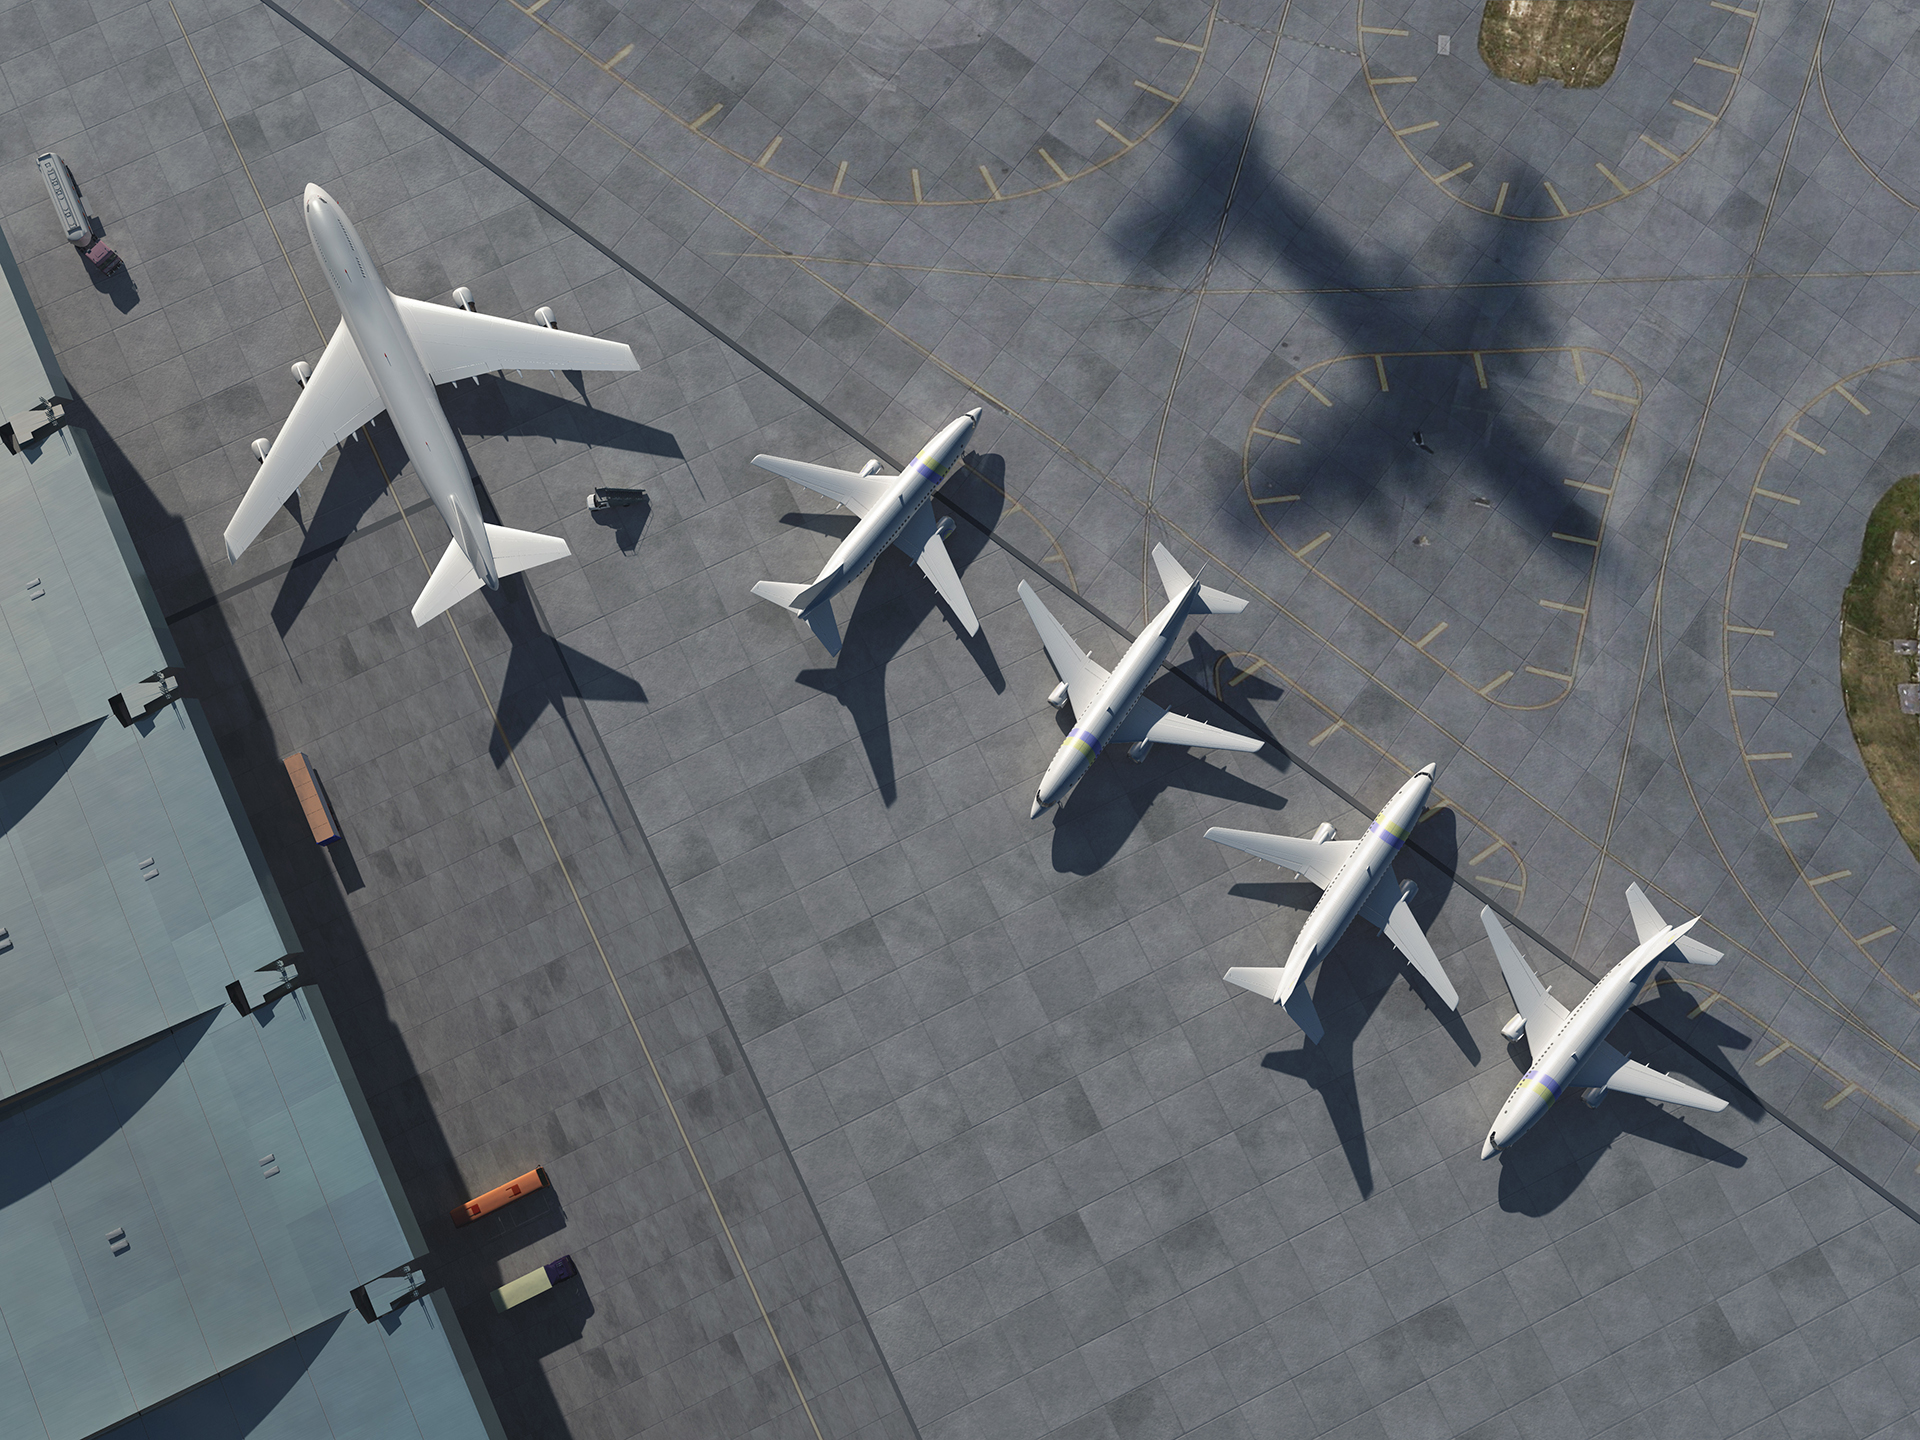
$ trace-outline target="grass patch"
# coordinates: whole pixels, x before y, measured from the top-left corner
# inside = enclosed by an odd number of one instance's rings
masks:
[[[1900,712],[1896,686],[1916,680],[1916,657],[1896,654],[1890,642],[1920,637],[1920,562],[1920,536],[1920,476],[1910,476],[1895,483],[1875,506],[1867,524],[1860,560],[1845,593],[1842,606],[1841,679],[1845,708],[1858,749],[1885,807],[1909,848],[1920,860],[1920,718]]]
[[[1543,78],[1556,80],[1566,88],[1595,88],[1605,83],[1614,71],[1626,33],[1633,0],[1486,0],[1478,39],[1479,53],[1495,77],[1530,85]]]

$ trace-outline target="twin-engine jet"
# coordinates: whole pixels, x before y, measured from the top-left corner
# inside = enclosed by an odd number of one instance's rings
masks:
[[[951,519],[936,520],[928,502],[964,451],[982,412],[977,408],[954,420],[928,442],[898,477],[877,476],[878,460],[857,473],[764,454],[750,462],[853,510],[860,520],[809,585],[764,580],[752,586],[754,595],[776,604],[806,623],[831,656],[838,656],[843,643],[831,603],[892,544],[900,547],[931,581],[969,637],[978,633],[979,623],[943,541],[953,528]]]
[[[1458,1010],[1458,995],[1407,903],[1418,891],[1413,881],[1396,882],[1391,863],[1419,820],[1434,782],[1435,766],[1429,765],[1410,777],[1388,801],[1358,841],[1338,841],[1331,824],[1322,824],[1309,839],[1213,827],[1204,836],[1297,873],[1324,891],[1297,937],[1284,967],[1232,967],[1223,979],[1283,1006],[1310,1041],[1318,1044],[1325,1031],[1303,982],[1338,943],[1356,915],[1366,917],[1405,957],[1450,1008]]]
[[[1480,1153],[1483,1161],[1512,1146],[1570,1086],[1584,1087],[1586,1104],[1596,1107],[1609,1091],[1621,1091],[1653,1100],[1718,1112],[1729,1103],[1673,1076],[1634,1062],[1606,1041],[1607,1034],[1632,1005],[1657,966],[1670,958],[1697,965],[1716,964],[1723,954],[1687,936],[1699,917],[1670,927],[1636,884],[1625,892],[1640,944],[1593,987],[1571,1012],[1551,996],[1487,906],[1480,913],[1517,1011],[1501,1032],[1509,1041],[1526,1037],[1534,1061],[1496,1115]]]
[[[303,391],[273,443],[255,442],[262,466],[225,532],[228,558],[235,562],[326,453],[384,410],[453,537],[411,612],[419,626],[484,585],[496,589],[501,578],[568,555],[564,539],[484,523],[463,453],[440,403],[434,387],[496,370],[529,368],[631,371],[640,368],[630,348],[623,344],[397,296],[385,286],[356,228],[324,188],[307,185],[303,211],[311,242],[325,269],[342,318],[317,365],[293,367]]]
[[[1169,602],[1131,645],[1113,673],[1105,670],[1084,653],[1023,579],[1017,590],[1035,625],[1059,682],[1047,699],[1056,708],[1070,701],[1078,723],[1068,734],[1044,774],[1029,814],[1034,819],[1064,798],[1107,744],[1128,744],[1131,758],[1142,761],[1154,743],[1253,752],[1264,742],[1169,712],[1142,696],[1176,641],[1185,619],[1192,614],[1239,613],[1249,602],[1200,584],[1158,543],[1152,553]]]

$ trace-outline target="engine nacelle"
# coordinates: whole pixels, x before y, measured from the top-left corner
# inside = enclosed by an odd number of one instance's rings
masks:
[[[1418,895],[1418,887],[1416,882],[1410,879],[1402,882],[1400,889],[1400,901],[1410,902]]]
[[[534,313],[535,320],[540,324],[551,329],[559,329],[557,318],[554,311],[549,306],[541,306]]]
[[[1127,753],[1130,759],[1135,763],[1144,762],[1153,747],[1154,742],[1143,739],[1129,746]]]
[[[1069,695],[1069,687],[1066,681],[1060,681],[1047,697],[1047,704],[1057,709],[1061,707],[1067,702]]]
[[[940,518],[935,527],[935,535],[943,539],[953,533],[955,529],[955,521],[949,516]]]
[[[1330,822],[1323,822],[1315,831],[1311,838],[1314,843],[1320,843],[1335,838],[1335,828]]]
[[[305,360],[292,363],[291,372],[298,386],[304,389],[311,379],[311,367]]]
[[[250,447],[258,463],[263,463],[267,459],[271,449],[271,443],[269,439],[263,437],[255,439]]]
[[[459,307],[470,313],[477,313],[477,307],[472,290],[464,285],[453,289],[452,298]]]
[[[1509,1042],[1517,1041],[1525,1035],[1526,1025],[1524,1016],[1516,1013],[1501,1029],[1502,1036]]]
[[[1585,1090],[1583,1096],[1586,1105],[1591,1108],[1598,1108],[1609,1092],[1605,1085],[1596,1087],[1590,1087]]]
[[[881,463],[877,458],[870,458],[858,473],[862,479],[876,474],[882,468]]]

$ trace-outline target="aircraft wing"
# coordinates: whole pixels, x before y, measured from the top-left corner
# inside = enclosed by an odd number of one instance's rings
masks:
[[[436,384],[449,383],[487,372],[508,369],[635,371],[640,367],[630,347],[622,343],[395,295],[394,301],[422,363]]]
[[[936,588],[968,635],[977,635],[980,627],[968,597],[937,528],[937,524],[930,505],[923,505],[894,539],[894,544],[911,558]]]
[[[1216,827],[1210,827],[1203,838],[1240,850],[1302,876],[1324,890],[1358,843],[1353,841],[1319,840]]]
[[[1068,686],[1070,700],[1077,716],[1094,701],[1110,674],[1082,651],[1025,580],[1018,585],[1018,593],[1039,634],[1055,672]]]
[[[1551,996],[1511,940],[1489,906],[1483,906],[1480,912],[1483,924],[1495,950],[1504,978],[1517,1010],[1526,1022],[1526,1037],[1533,1053],[1562,1026],[1568,1015],[1567,1009]]]
[[[1131,711],[1110,737],[1108,744],[1129,744],[1143,740],[1171,745],[1250,752],[1262,748],[1263,741],[1170,712],[1143,697],[1136,701]]]
[[[840,504],[862,517],[885,498],[898,483],[898,477],[863,476],[856,473],[815,464],[762,454],[752,458],[753,465],[780,475],[792,482]]]
[[[343,321],[334,333],[229,524],[224,534],[229,561],[236,561],[327,452],[383,410],[385,405]]]
[[[1361,908],[1360,914],[1374,924],[1451,1008],[1458,1010],[1458,995],[1404,897],[1390,868],[1375,884]]]
[[[1637,1095],[1657,1102],[1676,1104],[1716,1112],[1727,1108],[1727,1101],[1702,1090],[1686,1081],[1631,1060],[1605,1041],[1600,1041],[1572,1077],[1571,1084],[1586,1087],[1604,1086],[1608,1090]]]

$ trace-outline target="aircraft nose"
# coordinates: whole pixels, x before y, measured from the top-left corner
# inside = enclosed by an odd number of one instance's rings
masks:
[[[1493,1133],[1491,1130],[1486,1137],[1479,1159],[1483,1160],[1491,1158],[1499,1152],[1500,1148],[1495,1142]]]
[[[1423,776],[1429,779],[1434,779],[1437,769],[1437,762],[1427,765],[1417,772],[1418,776]]]
[[[981,416],[983,411],[983,407],[976,407],[965,414],[968,418],[977,423]]]
[[[309,182],[304,189],[303,203],[310,206],[318,200],[326,199],[326,193],[318,184]]]
[[[1034,801],[1029,813],[1029,819],[1039,818],[1048,807],[1042,801],[1037,792]]]

